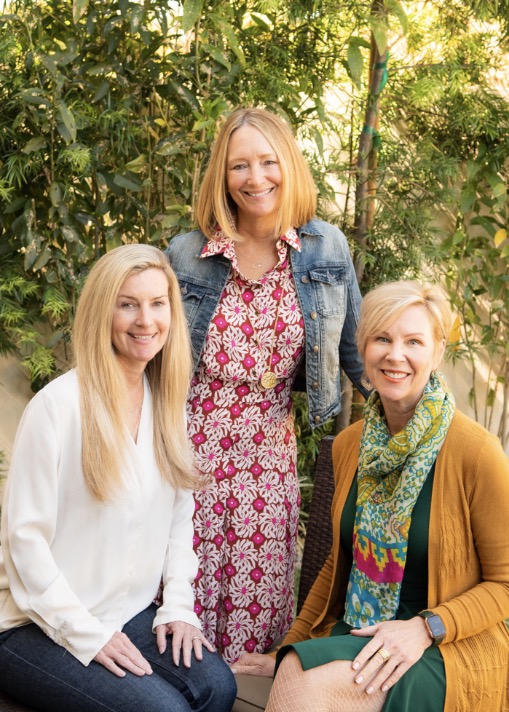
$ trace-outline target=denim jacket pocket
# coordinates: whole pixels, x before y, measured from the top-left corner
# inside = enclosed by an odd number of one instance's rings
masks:
[[[309,271],[309,275],[312,283],[316,298],[317,309],[322,316],[344,315],[346,308],[346,278],[347,272],[346,265],[341,264],[330,267],[324,267],[314,268]]]

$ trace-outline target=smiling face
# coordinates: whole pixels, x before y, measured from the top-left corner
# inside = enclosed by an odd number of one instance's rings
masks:
[[[111,331],[111,339],[118,359],[126,372],[142,372],[146,365],[163,347],[168,337],[171,320],[170,300],[168,294],[168,280],[162,269],[150,268],[143,271],[132,273],[123,283],[119,291],[114,308]]]
[[[251,225],[255,222],[263,224],[270,228],[274,223],[280,203],[280,187],[282,183],[282,174],[277,155],[271,145],[259,130],[249,125],[243,125],[234,132],[229,139],[226,169],[227,190],[237,206],[238,225]]]
[[[367,337],[364,355],[365,371],[373,386],[379,392],[391,432],[400,430],[411,417],[429,379],[431,371],[437,367],[442,357],[445,343],[436,341],[431,320],[426,308],[420,304],[406,308],[395,321]]]

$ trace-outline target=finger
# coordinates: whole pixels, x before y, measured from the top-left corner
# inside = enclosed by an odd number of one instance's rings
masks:
[[[369,641],[354,659],[352,662],[352,670],[361,670],[369,661],[375,657],[377,652],[383,645],[383,644],[379,642]],[[380,660],[376,662],[383,662],[379,655]]]
[[[96,662],[100,663],[103,666],[108,670],[114,674],[119,677],[125,677],[126,674],[124,670],[117,666],[113,660],[107,656],[103,654],[98,654],[95,658]]]
[[[156,628],[156,642],[159,653],[162,654],[166,651],[167,645],[167,631],[165,625],[158,625]]]
[[[196,659],[201,661],[203,658],[203,652],[202,647],[204,644],[200,636],[193,636],[192,641],[192,645],[195,655]]]
[[[181,632],[174,631],[172,635],[172,658],[175,665],[179,666],[180,662],[180,658],[183,636]]]
[[[411,666],[411,665],[404,663],[399,664],[401,665],[397,665],[390,675],[381,683],[381,691],[386,692],[394,686],[408,670]]]
[[[360,654],[352,666],[356,670],[360,670],[359,674],[355,677],[355,681],[358,685],[365,681],[371,680],[378,671],[385,669],[390,659],[385,659],[380,653],[379,655],[379,649],[363,664],[361,660],[359,667],[354,667],[355,662],[359,661],[361,657]],[[391,665],[391,670],[395,663],[392,660]]]

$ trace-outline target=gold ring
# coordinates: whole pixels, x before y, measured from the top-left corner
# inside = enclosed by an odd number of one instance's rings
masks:
[[[377,652],[381,657],[384,665],[390,658],[390,653],[382,647]]]
[[[191,638],[192,643],[195,639],[201,640],[201,636],[195,636]]]

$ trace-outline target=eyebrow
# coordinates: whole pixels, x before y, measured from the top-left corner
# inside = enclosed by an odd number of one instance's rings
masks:
[[[117,299],[130,299],[136,301],[138,300],[138,298],[127,294],[123,294],[119,293],[117,296]],[[167,298],[169,297],[168,293],[164,293],[164,294],[159,296],[151,297],[151,300],[158,299]]]
[[[234,156],[231,158],[227,160],[227,164],[240,161],[245,161],[249,160],[241,155],[239,156]],[[276,158],[277,160],[277,155],[274,151],[269,153],[263,154],[259,156],[257,156],[257,159]]]

